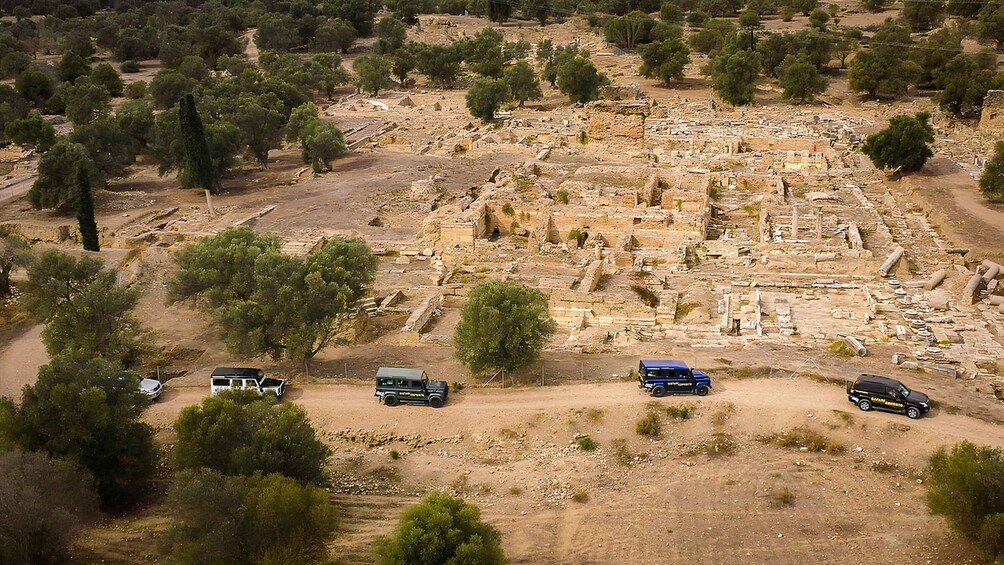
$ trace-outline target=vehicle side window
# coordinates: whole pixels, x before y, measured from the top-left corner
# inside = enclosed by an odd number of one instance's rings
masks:
[[[258,388],[258,382],[253,379],[244,379],[244,387],[250,389],[254,389]]]
[[[651,378],[656,377],[658,377],[660,372],[658,369],[648,369],[647,372],[647,376]]]
[[[899,391],[895,388],[891,387],[889,387],[886,392],[890,397],[894,398],[899,399],[900,397]]]
[[[220,387],[226,386],[230,386],[230,380],[225,378],[212,378],[212,385]]]
[[[378,385],[381,386],[393,386],[394,382],[393,379],[383,378],[382,378],[378,380]]]

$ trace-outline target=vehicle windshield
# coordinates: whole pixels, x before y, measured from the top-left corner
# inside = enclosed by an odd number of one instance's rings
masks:
[[[899,392],[900,394],[903,398],[907,398],[910,394],[911,391],[908,388],[901,384],[899,388]]]

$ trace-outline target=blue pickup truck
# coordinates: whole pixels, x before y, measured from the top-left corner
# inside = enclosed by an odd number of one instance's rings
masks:
[[[674,360],[644,360],[640,362],[638,371],[640,387],[648,390],[652,396],[661,397],[667,394],[695,394],[701,396],[707,395],[712,386],[710,377],[707,373],[689,368],[685,362]]]

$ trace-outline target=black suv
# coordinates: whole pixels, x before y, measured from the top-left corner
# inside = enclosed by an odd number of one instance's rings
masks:
[[[884,410],[906,414],[910,419],[917,419],[930,410],[930,398],[926,394],[916,391],[912,391],[897,380],[885,377],[867,374],[861,374],[854,383],[848,383],[847,392],[849,401],[854,403],[863,411],[869,411],[873,409]]]
[[[448,396],[448,383],[444,381],[430,381],[423,370],[415,369],[380,367],[377,372],[375,396],[382,399],[383,403],[388,406],[395,406],[403,402],[408,403],[427,404],[435,408],[442,407]]]

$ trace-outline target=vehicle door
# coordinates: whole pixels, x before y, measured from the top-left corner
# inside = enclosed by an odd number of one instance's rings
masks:
[[[213,377],[211,381],[211,393],[214,395],[218,394],[223,391],[230,389],[231,385],[230,379],[226,378],[217,377]]]
[[[688,390],[689,385],[677,369],[671,368],[661,369],[661,375],[666,381],[667,389],[672,392],[684,392]]]
[[[261,392],[260,389],[259,384],[257,380],[253,378],[244,378],[243,381],[242,388],[245,390],[252,390],[257,392]]]
[[[898,387],[888,387],[886,393],[888,400],[888,405],[890,410],[902,413],[905,413],[906,409],[906,403],[899,390]]]

